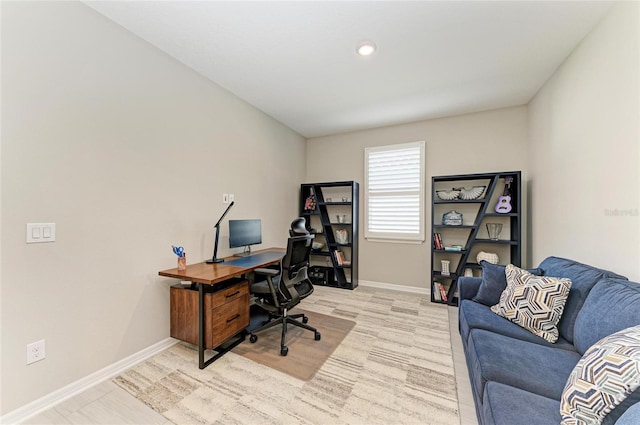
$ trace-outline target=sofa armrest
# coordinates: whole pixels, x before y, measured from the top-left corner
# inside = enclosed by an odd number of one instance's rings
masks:
[[[460,300],[461,301],[465,299],[471,299],[477,295],[480,285],[482,282],[482,278],[478,277],[469,277],[463,276],[458,279],[458,288]]]

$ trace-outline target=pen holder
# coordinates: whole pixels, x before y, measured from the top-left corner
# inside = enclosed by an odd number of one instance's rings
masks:
[[[177,263],[177,269],[180,271],[182,271],[186,270],[186,257],[184,254],[183,256],[178,258]]]

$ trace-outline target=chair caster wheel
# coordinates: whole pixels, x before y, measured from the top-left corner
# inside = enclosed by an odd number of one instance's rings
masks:
[[[258,339],[257,335],[254,335],[252,334],[249,339],[251,343],[255,343]]]
[[[281,346],[281,350],[280,352],[281,356],[286,356],[288,353],[288,348],[287,346],[283,346],[282,348]]]
[[[321,339],[321,335],[320,333],[316,331],[315,334],[314,339],[317,341]]]
[[[305,324],[308,323],[308,319],[309,320],[307,316],[305,316],[302,318],[302,322]]]

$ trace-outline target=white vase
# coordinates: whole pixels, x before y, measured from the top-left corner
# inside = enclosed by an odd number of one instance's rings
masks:
[[[483,260],[493,264],[498,264],[499,260],[499,258],[497,254],[496,253],[492,253],[481,251],[477,254],[476,260],[479,263]]]
[[[339,244],[347,244],[348,242],[348,234],[347,230],[343,229],[340,229],[335,231],[336,242]]]
[[[441,260],[441,274],[444,275],[450,275],[450,261],[448,260]]]

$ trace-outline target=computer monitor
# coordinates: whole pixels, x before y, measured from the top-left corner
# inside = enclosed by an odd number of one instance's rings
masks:
[[[248,255],[251,253],[250,246],[262,243],[261,226],[261,219],[248,219],[244,220],[229,220],[229,244],[230,248],[245,247],[245,251],[243,253],[233,254],[237,256]]]

